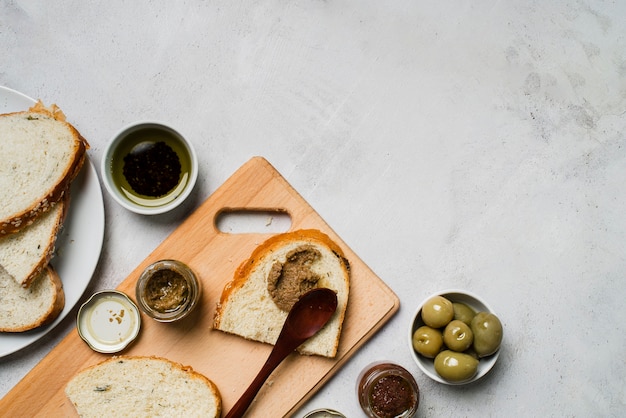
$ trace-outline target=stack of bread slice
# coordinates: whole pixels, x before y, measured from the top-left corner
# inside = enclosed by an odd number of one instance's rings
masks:
[[[53,256],[56,241],[61,229],[70,204],[70,186],[84,164],[88,143],[73,126],[66,122],[64,114],[54,105],[48,108],[39,102],[29,110],[0,115],[0,153],[3,157],[3,163],[0,167],[0,191],[3,198],[0,202],[0,332],[22,332],[44,325],[54,320],[63,309],[65,299],[61,280],[50,263]]]

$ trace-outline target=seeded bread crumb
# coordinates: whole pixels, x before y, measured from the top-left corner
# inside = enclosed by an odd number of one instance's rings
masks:
[[[221,398],[218,388],[211,380],[189,367],[158,357],[120,356],[111,358],[82,371],[72,378],[64,391],[82,418],[117,417],[190,417],[217,418],[221,416]]]
[[[49,323],[56,319],[65,306],[65,297],[61,281],[59,277],[52,267],[48,264],[35,279],[29,288],[22,287],[0,266],[0,332],[21,332],[30,330]]]
[[[31,110],[0,115],[0,132],[2,136],[0,143],[0,154],[3,158],[3,164],[0,164],[0,190],[5,197],[11,197],[0,200],[0,235],[11,234],[33,223],[38,216],[51,209],[54,203],[61,200],[83,165],[88,144],[75,128],[64,120],[64,116],[56,106],[48,110],[39,102]]]
[[[52,209],[40,217],[31,225],[13,234],[0,236],[0,264],[5,270],[21,287],[28,287],[48,263],[53,255],[57,236],[62,225],[66,212],[68,198],[56,203]]]

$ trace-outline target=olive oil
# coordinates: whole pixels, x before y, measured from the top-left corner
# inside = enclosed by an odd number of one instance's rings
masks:
[[[166,204],[176,199],[182,192],[190,179],[191,171],[191,158],[182,140],[178,138],[175,133],[156,128],[142,128],[128,134],[124,142],[116,151],[111,160],[111,170],[114,180],[118,186],[119,190],[130,200],[137,204],[148,207],[154,207]],[[174,187],[163,195],[157,196],[151,196],[146,194],[142,194],[133,189],[133,188],[124,174],[125,157],[142,150],[151,147],[160,142],[164,143],[175,152],[177,158],[180,165],[180,175],[178,181]],[[149,174],[147,174],[143,182],[150,182]]]

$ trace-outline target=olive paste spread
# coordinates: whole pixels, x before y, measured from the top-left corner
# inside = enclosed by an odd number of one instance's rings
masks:
[[[412,375],[405,369],[397,364],[380,362],[372,365],[361,373],[357,389],[359,402],[363,410],[368,416],[381,418],[414,417],[419,405],[419,388]]]
[[[156,311],[163,313],[175,310],[185,302],[189,294],[189,287],[187,282],[183,276],[174,270],[164,269],[155,272],[150,278],[146,286],[146,301],[149,306]]]
[[[268,290],[276,305],[283,311],[289,311],[302,295],[317,286],[320,276],[311,270],[312,264],[321,257],[321,253],[311,245],[302,245],[288,253],[284,263],[276,262],[273,264],[268,277]]]
[[[181,171],[181,164],[178,156],[174,150],[162,140],[154,143],[142,144],[136,147],[128,154],[124,158],[123,174],[131,187],[135,192],[146,196],[155,197],[163,196],[176,187],[180,179]]]
[[[375,383],[370,394],[371,398],[371,407],[376,416],[387,418],[392,418],[400,415],[412,408],[416,401],[415,396],[408,382],[400,376],[394,375],[388,375],[383,377]]]

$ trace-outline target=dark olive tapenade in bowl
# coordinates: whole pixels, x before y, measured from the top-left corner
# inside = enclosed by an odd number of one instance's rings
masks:
[[[191,143],[178,131],[165,123],[148,121],[143,121],[129,124],[114,135],[106,149],[101,164],[101,172],[104,185],[111,196],[122,206],[136,213],[148,215],[160,214],[171,210],[180,205],[190,194],[195,184],[198,174],[197,155]]]

